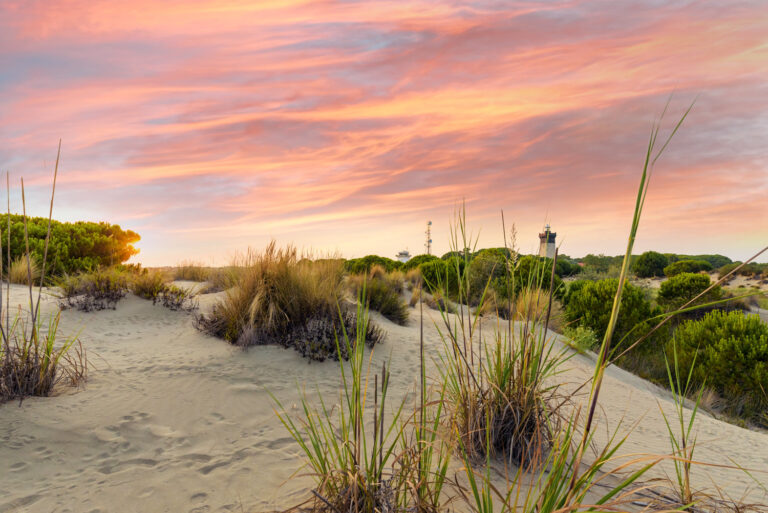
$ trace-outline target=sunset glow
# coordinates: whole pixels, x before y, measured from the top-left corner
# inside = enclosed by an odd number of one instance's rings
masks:
[[[765,245],[768,234],[768,7],[762,2],[597,2],[183,1],[0,1],[0,169],[31,184],[32,214],[44,216],[58,138],[63,141],[55,217],[62,220],[107,220],[142,234],[140,263],[169,266],[187,258],[223,265],[234,252],[276,240],[350,257],[373,253],[391,257],[401,249],[422,253],[424,224],[431,219],[437,254],[447,251],[448,223],[456,206],[465,200],[471,225],[481,230],[480,246],[501,246],[500,210],[516,225],[520,249],[530,253],[538,243],[537,232],[549,221],[568,255],[623,252],[651,124],[672,95],[667,127],[695,100],[692,113],[655,169],[636,249],[691,253],[720,253],[743,260]]]

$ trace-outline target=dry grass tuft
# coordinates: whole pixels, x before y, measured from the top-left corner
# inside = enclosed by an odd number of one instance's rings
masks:
[[[366,306],[380,313],[389,320],[401,325],[406,325],[409,318],[409,311],[401,295],[404,289],[404,277],[403,273],[396,271],[388,274],[381,266],[374,266],[367,275],[355,275],[349,276],[347,281],[352,292],[355,297],[361,297],[364,293]]]
[[[202,282],[207,281],[211,273],[210,268],[206,267],[199,262],[185,261],[179,264],[174,271],[174,280]]]
[[[226,295],[213,309],[210,315],[198,316],[198,328],[242,347],[254,345],[276,344],[295,348],[305,356],[318,360],[349,356],[345,348],[336,346],[336,340],[342,338],[345,332],[355,338],[357,329],[356,314],[343,305],[343,267],[340,261],[332,259],[316,260],[300,259],[297,250],[291,246],[278,249],[273,241],[262,253],[249,252],[238,264],[240,275],[236,286],[226,291]],[[364,339],[371,346],[384,336],[374,325],[368,323]]]
[[[108,268],[82,273],[70,276],[65,276],[55,281],[60,291],[58,295],[59,305],[61,309],[74,308],[83,312],[98,311],[108,309],[116,309],[117,303],[126,296],[129,291],[132,277],[130,273],[116,268]]]
[[[34,258],[30,258],[28,269],[27,259],[23,256],[21,256],[14,260],[13,260],[8,271],[8,278],[11,283],[17,284],[30,285],[29,277],[31,272],[32,284],[38,284],[41,276],[41,270],[40,266]]]

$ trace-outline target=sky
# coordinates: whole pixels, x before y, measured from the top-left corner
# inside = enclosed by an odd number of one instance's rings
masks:
[[[503,246],[502,209],[507,229],[514,223],[518,248],[535,252],[543,224],[550,223],[564,254],[623,254],[651,127],[669,100],[662,137],[693,102],[693,109],[654,168],[635,252],[719,253],[743,260],[768,244],[768,5],[762,1],[357,1],[182,1],[0,0],[0,171],[11,172],[13,209],[20,209],[19,179],[24,176],[30,213],[46,216],[57,143],[63,142],[53,217],[66,221],[110,221],[142,235],[136,260],[146,265],[173,265],[186,260],[221,266],[247,247],[260,248],[272,239],[316,253],[354,257],[372,253],[393,257],[400,249],[422,254],[426,221],[433,221],[433,253],[447,252],[450,223],[462,204],[480,247]]]

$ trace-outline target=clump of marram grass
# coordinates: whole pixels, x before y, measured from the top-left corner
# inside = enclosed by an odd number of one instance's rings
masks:
[[[30,284],[30,276],[31,278],[31,283],[33,284],[39,281],[41,276],[41,270],[40,266],[34,258],[29,258],[29,267],[27,260],[24,256],[20,256],[11,262],[8,272],[8,279],[10,283],[28,285]]]
[[[306,357],[316,360],[349,357],[344,347],[338,348],[335,340],[347,332],[353,340],[358,340],[356,314],[343,303],[343,266],[339,260],[329,259],[318,260],[300,259],[296,249],[290,246],[279,250],[272,241],[262,253],[249,252],[238,264],[240,276],[236,285],[225,292],[224,296],[213,308],[210,314],[197,316],[197,325],[201,330],[239,346],[273,344],[296,348]],[[371,346],[383,338],[382,332],[372,324],[366,322],[364,340]]]
[[[506,326],[498,324],[489,341],[482,337],[481,315],[486,312],[485,302],[490,288],[488,284],[481,290],[472,290],[473,282],[464,270],[469,268],[469,256],[475,243],[466,228],[466,215],[463,207],[456,216],[451,232],[451,250],[464,254],[465,262],[454,259],[449,270],[454,278],[458,312],[456,317],[441,309],[442,325],[440,332],[445,349],[440,356],[440,369],[445,386],[451,429],[455,431],[468,458],[475,460],[498,455],[515,465],[532,466],[543,461],[557,431],[562,400],[557,401],[558,387],[549,381],[565,358],[565,351],[556,352],[545,328],[551,313],[552,277],[547,275],[548,288],[543,282],[543,272],[528,272],[530,282],[522,287],[514,287],[514,270],[511,260],[505,261],[506,291],[520,290],[521,311],[526,315],[514,327],[511,319]],[[447,283],[449,273],[435,275],[432,293],[444,293],[443,283]],[[535,318],[540,303],[536,290],[549,290],[545,293],[547,308],[542,319]],[[467,307],[471,300],[476,306],[473,310]],[[515,251],[505,251],[508,260]],[[535,304],[524,304],[526,298]],[[534,281],[533,276],[542,277]]]
[[[18,312],[7,328],[3,330],[3,342],[0,346],[0,403],[9,400],[21,400],[28,396],[44,397],[50,395],[55,385],[63,381],[72,386],[76,386],[85,381],[87,374],[87,366],[84,349],[77,337],[62,337],[59,332],[60,312],[53,316],[45,326],[40,318],[32,325],[30,319]]]
[[[444,402],[442,394],[434,394],[426,387],[423,336],[420,341],[420,380],[416,390],[418,398],[411,415],[404,414],[405,398],[393,407],[389,406],[390,371],[386,362],[378,374],[372,367],[372,359],[364,354],[367,313],[362,301],[358,301],[356,313],[357,325],[357,340],[351,341],[347,333],[335,342],[349,354],[350,365],[340,364],[341,384],[335,407],[329,407],[329,399],[318,395],[319,408],[301,391],[301,414],[289,413],[276,397],[272,396],[278,407],[277,415],[301,449],[306,466],[316,482],[311,499],[304,505],[307,511],[321,513],[437,513],[445,510],[446,503],[441,494],[446,484],[451,451],[448,446],[438,435]]]
[[[237,284],[242,268],[238,266],[229,266],[210,269],[207,279],[208,286],[205,290],[206,293],[222,291],[232,288]]]
[[[187,261],[183,261],[174,269],[174,280],[189,281],[202,282],[207,281],[211,273],[210,269],[197,262]]]
[[[364,294],[364,301],[369,308],[378,312],[388,319],[398,324],[403,325],[407,324],[409,317],[409,312],[406,304],[401,297],[404,287],[404,274],[398,271],[387,273],[381,266],[373,266],[367,274],[360,274],[349,276],[348,281],[351,291],[356,298]]]
[[[61,309],[73,308],[85,312],[98,311],[108,309],[116,309],[117,303],[126,296],[130,289],[131,276],[126,272],[113,267],[100,269],[94,271],[65,276],[55,280],[55,285],[59,288],[58,301]]]
[[[0,403],[10,400],[22,400],[28,396],[49,396],[58,382],[66,382],[74,387],[85,381],[87,374],[87,362],[84,350],[77,337],[63,336],[59,330],[60,312],[50,317],[48,322],[44,323],[40,314],[42,289],[46,276],[46,267],[51,231],[52,213],[61,144],[60,142],[56,162],[47,229],[39,271],[35,276],[40,286],[36,300],[33,294],[33,281],[29,279],[33,262],[29,249],[29,243],[24,183],[22,178],[21,185],[24,232],[26,251],[21,264],[16,264],[16,268],[25,267],[25,282],[29,288],[29,310],[19,308],[14,317],[10,315],[10,278],[6,290],[5,306],[0,289]],[[10,263],[11,231],[9,211],[5,247],[7,253],[3,255],[3,242],[0,236],[0,283],[2,279],[3,259]],[[7,174],[7,189],[10,197],[10,180]],[[9,268],[9,274],[14,269],[12,264]]]

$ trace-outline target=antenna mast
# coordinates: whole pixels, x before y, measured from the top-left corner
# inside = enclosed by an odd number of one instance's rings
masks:
[[[426,253],[427,255],[431,255],[431,246],[432,242],[431,235],[431,229],[432,221],[428,221],[427,223],[427,227],[425,232],[426,238],[425,245]]]

